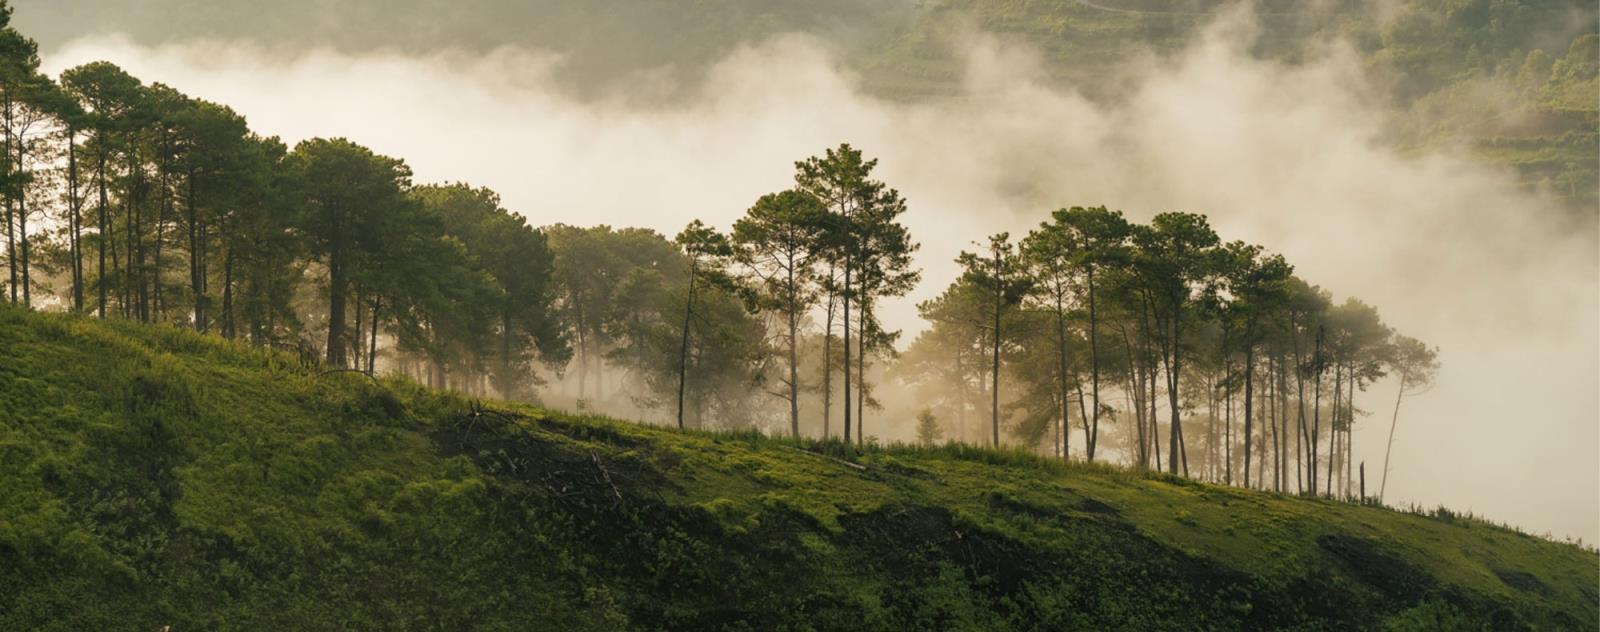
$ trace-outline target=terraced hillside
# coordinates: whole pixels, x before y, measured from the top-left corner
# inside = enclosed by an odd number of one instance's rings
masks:
[[[1596,553],[1441,512],[1431,516],[1209,486],[1102,466],[1064,465],[1021,454],[958,447],[849,450],[840,445],[668,430],[500,403],[485,406],[398,380],[375,380],[171,328],[0,309],[0,629],[618,629],[1240,629],[1244,628],[1593,629],[1597,622]]]

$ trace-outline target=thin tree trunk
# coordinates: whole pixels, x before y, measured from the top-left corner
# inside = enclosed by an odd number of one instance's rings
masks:
[[[1358,504],[1364,505],[1366,497],[1365,490],[1365,472],[1364,461],[1359,464],[1360,482]]]
[[[1153,358],[1146,372],[1149,383],[1149,391],[1146,400],[1149,406],[1148,419],[1151,427],[1150,434],[1155,470],[1160,471],[1162,467],[1161,447],[1159,433],[1159,423],[1157,409],[1159,398],[1157,383],[1158,368]]]
[[[829,290],[825,318],[824,334],[822,343],[824,352],[822,389],[823,427],[822,437],[826,439],[831,437],[832,374],[833,370],[832,360],[833,352],[831,343],[835,310],[836,293]],[[830,268],[830,284],[832,272]]]
[[[1233,463],[1232,455],[1233,439],[1233,404],[1234,396],[1231,379],[1232,373],[1232,362],[1231,358],[1226,361],[1226,375],[1225,379],[1228,385],[1224,392],[1225,398],[1225,418],[1224,447],[1226,460],[1224,472],[1224,484],[1232,485]]]
[[[1253,375],[1254,367],[1253,344],[1246,346],[1246,357],[1244,371],[1245,384],[1244,397],[1244,450],[1243,487],[1250,488],[1250,470],[1252,458],[1252,447],[1251,442],[1253,430]]]
[[[1377,497],[1379,503],[1383,503],[1387,477],[1390,467],[1390,457],[1394,440],[1395,431],[1397,427],[1398,412],[1402,401],[1406,386],[1405,376],[1402,372],[1399,391],[1397,395],[1391,422],[1391,428],[1386,445],[1383,471],[1380,476],[1380,491]]]
[[[1330,424],[1330,451],[1329,455],[1327,477],[1325,481],[1327,489],[1327,494],[1331,497],[1335,492],[1335,482],[1334,474],[1337,460],[1339,445],[1337,440],[1340,417],[1342,382],[1343,377],[1342,366],[1335,364],[1335,384],[1332,417]]]
[[[691,265],[684,320],[681,338],[678,374],[677,413],[677,425],[680,430],[684,428],[684,410],[686,386],[687,358],[690,335],[689,336],[695,292],[695,286],[698,274],[695,266]]]
[[[191,171],[188,175],[187,182],[188,194],[186,202],[188,213],[188,226],[191,287],[194,304],[193,309],[194,327],[196,331],[204,331],[204,314],[205,298],[203,280],[202,251],[200,245],[200,222],[196,197],[195,173]]]
[[[1070,404],[1068,385],[1067,335],[1065,320],[1066,316],[1061,292],[1058,288],[1056,295],[1056,310],[1058,370],[1058,387],[1060,395],[1060,415],[1059,422],[1063,430],[1061,434],[1061,455],[1063,460],[1068,460],[1070,452],[1070,426],[1069,422]]]
[[[1296,476],[1298,480],[1298,470],[1299,458],[1298,453],[1299,435],[1295,434],[1297,452],[1291,456],[1288,451],[1289,436],[1293,434],[1288,403],[1289,392],[1287,380],[1287,363],[1280,353],[1277,376],[1279,403],[1279,408],[1282,419],[1280,426],[1282,430],[1280,437],[1280,453],[1284,455],[1280,472],[1282,478],[1281,489],[1286,490],[1290,487],[1289,470],[1292,464],[1296,469]]]
[[[864,401],[866,396],[865,373],[865,363],[869,348],[868,337],[868,324],[871,320],[869,303],[864,300],[859,303],[861,307],[858,326],[856,385],[856,413],[855,420],[857,445],[864,445]]]
[[[71,237],[70,241],[72,272],[73,311],[81,313],[84,307],[83,289],[84,281],[81,243],[82,233],[81,201],[79,197],[78,182],[79,177],[76,156],[76,131],[68,128],[68,197]]]
[[[958,442],[965,444],[968,440],[965,423],[967,406],[969,402],[968,383],[966,378],[963,360],[966,354],[966,348],[958,347],[955,354],[955,362],[957,381],[957,392],[958,402],[956,407],[958,426]]]
[[[28,241],[26,195],[25,190],[19,183],[18,202],[18,215],[17,220],[20,245],[21,277],[21,285],[24,307],[31,308],[30,246]]]
[[[1270,464],[1263,458],[1264,466],[1270,467],[1272,474],[1272,482],[1267,484],[1265,476],[1261,479],[1264,485],[1281,492],[1282,490],[1279,466],[1282,454],[1278,447],[1280,415],[1277,406],[1275,373],[1276,357],[1269,354],[1264,368],[1266,381],[1263,391],[1264,407],[1267,413],[1267,433],[1263,436],[1268,442],[1268,448],[1272,456],[1272,460]],[[1265,457],[1270,453],[1265,451],[1262,456]]]
[[[360,360],[363,354],[362,346],[366,339],[365,333],[366,321],[365,315],[366,305],[366,290],[364,286],[358,285],[354,296],[355,312],[354,319],[355,325],[350,345],[353,355],[356,360],[356,367],[360,368]]]
[[[1091,425],[1092,429],[1086,442],[1086,460],[1093,463],[1097,446],[1099,421],[1101,410],[1097,330],[1096,291],[1094,276],[1094,267],[1091,263],[1087,270],[1087,282],[1089,309],[1089,332],[1091,387],[1093,408]]]
[[[851,263],[847,255],[844,272],[844,288],[841,296],[843,303],[843,390],[844,414],[843,439],[846,444],[851,443],[852,431],[851,394],[851,350],[850,343]]]
[[[1347,388],[1349,393],[1346,407],[1349,412],[1349,419],[1345,429],[1344,474],[1344,496],[1349,499],[1351,489],[1354,459],[1353,454],[1354,395],[1357,384],[1352,366],[1351,373],[1351,378],[1348,382]]]
[[[235,337],[235,328],[233,294],[233,287],[234,281],[233,274],[235,257],[233,248],[229,247],[224,257],[223,314],[223,332],[224,337],[231,340]],[[359,367],[359,348],[356,361]]]
[[[1083,386],[1081,380],[1073,380],[1073,385],[1076,391],[1076,398],[1080,414],[1080,419],[1085,435],[1086,445],[1090,434],[1089,421],[1089,416],[1087,411]],[[1064,449],[1064,458],[1068,454]]]
[[[344,334],[346,325],[345,305],[348,280],[345,265],[344,243],[342,237],[342,227],[336,217],[331,223],[333,235],[329,266],[330,288],[329,328],[327,343],[327,362],[334,366],[342,368],[345,364],[345,349],[346,343]],[[337,209],[330,212],[337,213]]]
[[[1313,359],[1313,365],[1315,369],[1315,378],[1313,382],[1314,391],[1313,422],[1308,440],[1308,467],[1309,493],[1314,496],[1319,492],[1319,480],[1317,475],[1318,453],[1320,425],[1320,404],[1324,373],[1322,361],[1322,349],[1324,338],[1324,327],[1319,324],[1316,338]]]
[[[375,374],[376,341],[379,319],[379,311],[381,307],[381,296],[375,294],[371,311],[371,322],[369,330],[369,343],[367,357],[367,375],[371,376]]]
[[[1134,357],[1135,349],[1125,327],[1119,327],[1122,331],[1123,340],[1128,351],[1127,360],[1127,369],[1129,393],[1133,400],[1134,420],[1136,428],[1138,465],[1142,468],[1149,468],[1147,431],[1143,393],[1143,383],[1142,362],[1137,362]]]
[[[798,395],[799,391],[797,355],[798,340],[797,335],[798,303],[796,295],[797,291],[795,281],[794,259],[791,255],[787,270],[788,308],[787,312],[788,322],[789,397],[791,436],[795,438],[800,437],[798,406]]]
[[[1000,420],[998,406],[1000,381],[1001,311],[1003,299],[1003,284],[999,276],[1000,260],[998,252],[996,258],[996,291],[993,319],[991,398],[991,408],[993,439],[993,447],[1000,447]]]
[[[1169,473],[1176,475],[1179,471],[1180,455],[1184,461],[1183,466],[1187,476],[1186,451],[1182,446],[1182,431],[1179,401],[1179,382],[1181,371],[1180,341],[1181,331],[1181,312],[1174,306],[1172,318],[1171,333],[1167,383],[1171,425],[1169,429]]]
[[[21,275],[21,285],[23,304],[26,308],[31,308],[31,292],[30,247],[27,226],[28,213],[26,196],[27,192],[25,173],[25,160],[26,152],[23,138],[17,138],[15,144],[17,148],[15,170],[17,178],[16,192],[18,214],[17,215],[17,224],[20,249]]]
[[[4,192],[5,226],[7,246],[6,250],[9,280],[8,290],[10,303],[15,304],[19,302],[19,276],[15,224],[16,211],[14,191],[8,186]],[[4,174],[8,179],[18,169],[12,162],[11,148],[13,140],[12,127],[13,108],[10,91],[6,91],[3,105],[5,122],[4,129]]]
[[[106,281],[106,266],[108,230],[109,223],[107,205],[107,194],[105,174],[105,151],[103,147],[97,153],[97,180],[99,201],[97,234],[98,264],[97,284],[98,290],[98,315],[100,319],[105,319],[108,299]],[[104,139],[96,137],[103,145]]]
[[[130,307],[133,315],[137,315],[141,322],[148,322],[148,313],[144,246],[142,237],[143,225],[137,194],[141,187],[138,154],[131,145],[127,154],[129,182],[123,203],[125,211],[125,226],[127,230],[127,273],[126,280],[129,299],[134,302]]]

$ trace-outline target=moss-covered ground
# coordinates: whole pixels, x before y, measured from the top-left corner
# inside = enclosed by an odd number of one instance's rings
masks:
[[[1067,465],[1019,453],[960,447],[851,449],[839,444],[669,430],[507,404],[478,408],[467,400],[397,380],[373,380],[176,329],[0,309],[0,630],[537,629],[827,630],[832,629],[1595,629],[1599,558],[1594,551],[1447,514],[1434,516],[1211,486],[1104,466]]]

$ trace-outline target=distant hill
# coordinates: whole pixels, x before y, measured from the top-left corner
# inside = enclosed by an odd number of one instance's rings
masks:
[[[282,352],[253,349],[180,330],[0,308],[0,630],[449,629],[1049,629],[1595,629],[1598,618],[1594,550],[1536,538],[1441,510],[1427,515],[1218,487],[1108,467],[1062,464],[1022,454],[959,447],[846,449],[840,445],[668,430],[500,403],[483,405],[400,381],[327,370]]]

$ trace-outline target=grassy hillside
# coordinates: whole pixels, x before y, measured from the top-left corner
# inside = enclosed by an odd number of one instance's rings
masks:
[[[1597,625],[1596,553],[1444,513],[1430,516],[1221,488],[1102,467],[1067,466],[1013,453],[957,448],[844,450],[842,446],[665,430],[496,403],[483,415],[459,397],[302,364],[292,357],[164,328],[0,309],[0,629],[270,629],[963,629],[1516,628],[1583,629]]]

